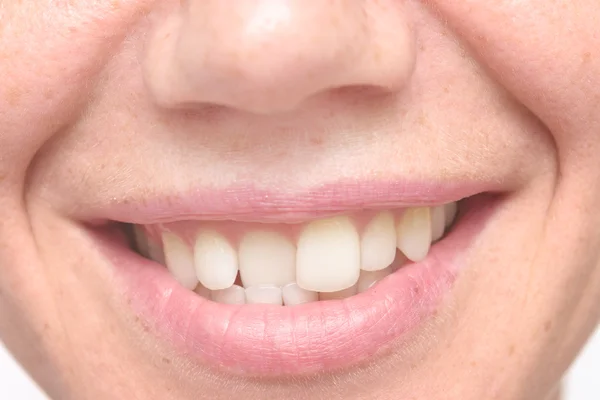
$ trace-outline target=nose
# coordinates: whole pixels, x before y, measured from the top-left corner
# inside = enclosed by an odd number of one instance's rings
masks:
[[[144,63],[145,81],[156,102],[165,107],[191,107],[204,104],[218,105],[261,114],[289,111],[311,97],[348,87],[370,87],[385,91],[394,91],[404,86],[414,67],[416,54],[413,33],[400,0],[181,0],[180,5],[153,28],[146,51]]]

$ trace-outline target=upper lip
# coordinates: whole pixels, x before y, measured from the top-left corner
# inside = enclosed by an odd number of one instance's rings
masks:
[[[479,182],[445,183],[435,183],[400,181],[369,182],[357,181],[325,184],[301,193],[257,189],[253,186],[245,185],[223,189],[199,189],[191,190],[186,193],[161,194],[150,197],[131,195],[125,198],[113,198],[110,205],[91,211],[91,215],[84,216],[89,220],[108,220],[138,224],[165,223],[186,220],[229,220],[249,222],[280,223],[295,223],[345,213],[367,209],[390,209],[404,207],[431,206],[455,202],[480,193],[498,191],[493,185]]]

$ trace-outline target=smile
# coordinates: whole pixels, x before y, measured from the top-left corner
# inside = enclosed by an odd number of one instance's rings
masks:
[[[169,214],[159,207],[141,207],[124,204],[104,213],[119,223],[96,224],[90,230],[97,246],[113,265],[116,280],[135,317],[150,331],[181,355],[213,368],[247,376],[285,376],[317,373],[343,368],[384,356],[392,346],[399,345],[429,317],[433,315],[451,289],[474,239],[483,228],[499,198],[470,188],[439,196],[430,193],[420,201],[380,200],[369,207],[368,197],[345,199],[346,211],[338,204],[308,211],[307,207],[287,208],[281,213],[277,207],[254,208],[255,212],[231,206],[230,219],[225,212],[214,213],[207,207],[190,216],[189,199],[177,205],[169,204],[179,210]],[[448,199],[463,193],[453,201],[436,201],[434,197]],[[404,204],[398,208],[385,204]]]

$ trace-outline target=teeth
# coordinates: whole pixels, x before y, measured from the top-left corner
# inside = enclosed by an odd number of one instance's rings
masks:
[[[197,286],[198,282],[194,268],[193,257],[191,251],[187,245],[175,235],[168,232],[164,232],[162,237],[166,266],[177,281],[186,288],[192,290]]]
[[[246,302],[249,304],[266,304],[283,305],[282,295],[282,291],[280,287],[275,286],[271,285],[263,285],[259,286],[255,286],[249,287],[245,289],[246,295]]]
[[[350,287],[339,291],[333,292],[323,292],[319,293],[319,300],[325,301],[326,300],[339,300],[347,298],[353,296],[358,293],[358,288],[356,284]]]
[[[236,304],[246,304],[246,296],[244,288],[237,285],[233,285],[225,289],[212,291],[211,296],[212,300],[218,303],[235,305]]]
[[[296,259],[296,251],[295,247],[290,240],[275,232],[255,231],[245,235],[240,244],[239,249],[239,264],[240,276],[244,286],[249,287],[263,285],[268,285],[283,286],[296,280],[296,271],[295,267]]]
[[[296,280],[298,285],[304,289],[317,292],[336,292],[353,286],[358,280],[360,269],[360,243],[359,236],[353,224],[348,217],[336,217],[312,222],[305,227],[298,240],[296,262]]]
[[[431,212],[432,238],[432,242],[439,240],[443,236],[445,227],[445,206],[440,206],[432,207]]]
[[[457,203],[455,202],[453,203],[449,203],[445,205],[445,227],[448,228],[453,222],[456,216],[457,212]]]
[[[359,278],[358,285],[358,292],[361,293],[367,290],[393,272],[390,267],[384,269],[376,271],[362,271]]]
[[[426,257],[430,247],[432,234],[431,229],[431,216],[429,208],[425,207],[423,208],[410,208],[405,211],[397,225],[397,246],[406,256],[410,260],[416,262],[421,261]]]
[[[373,271],[380,270],[387,267],[393,262],[396,252],[396,235],[394,223],[394,218],[392,212],[382,212],[373,218],[366,227],[361,240],[361,269],[367,271]]]
[[[192,247],[169,230],[162,233],[162,246],[146,235],[144,228],[134,227],[134,239],[140,254],[165,265],[173,276],[182,286],[216,302],[230,304],[273,304],[291,306],[321,300],[343,299],[364,292],[409,261],[417,262],[426,258],[432,243],[441,239],[457,215],[457,203],[450,203],[442,206],[407,208],[396,221],[393,213],[389,211],[379,212],[369,221],[360,237],[352,218],[345,216],[327,218],[307,223],[299,234],[296,245],[279,231],[254,230],[243,233],[237,251],[231,243],[237,243],[237,235],[232,242],[221,233],[208,229],[200,231]]]
[[[234,284],[238,270],[237,252],[233,248],[225,237],[212,230],[208,230],[200,233],[197,237],[194,248],[194,260],[195,268],[198,280],[206,287],[211,290],[215,290],[226,289]]]
[[[282,288],[283,301],[286,306],[290,306],[302,304],[315,301],[318,301],[318,293],[306,290],[300,287],[295,283],[290,283]]]

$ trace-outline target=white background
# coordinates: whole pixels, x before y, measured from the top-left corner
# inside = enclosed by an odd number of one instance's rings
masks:
[[[566,380],[565,391],[565,400],[600,400],[600,327],[571,370]],[[31,381],[20,369],[4,349],[0,345],[0,399],[21,400],[45,400],[46,398],[39,392]]]

